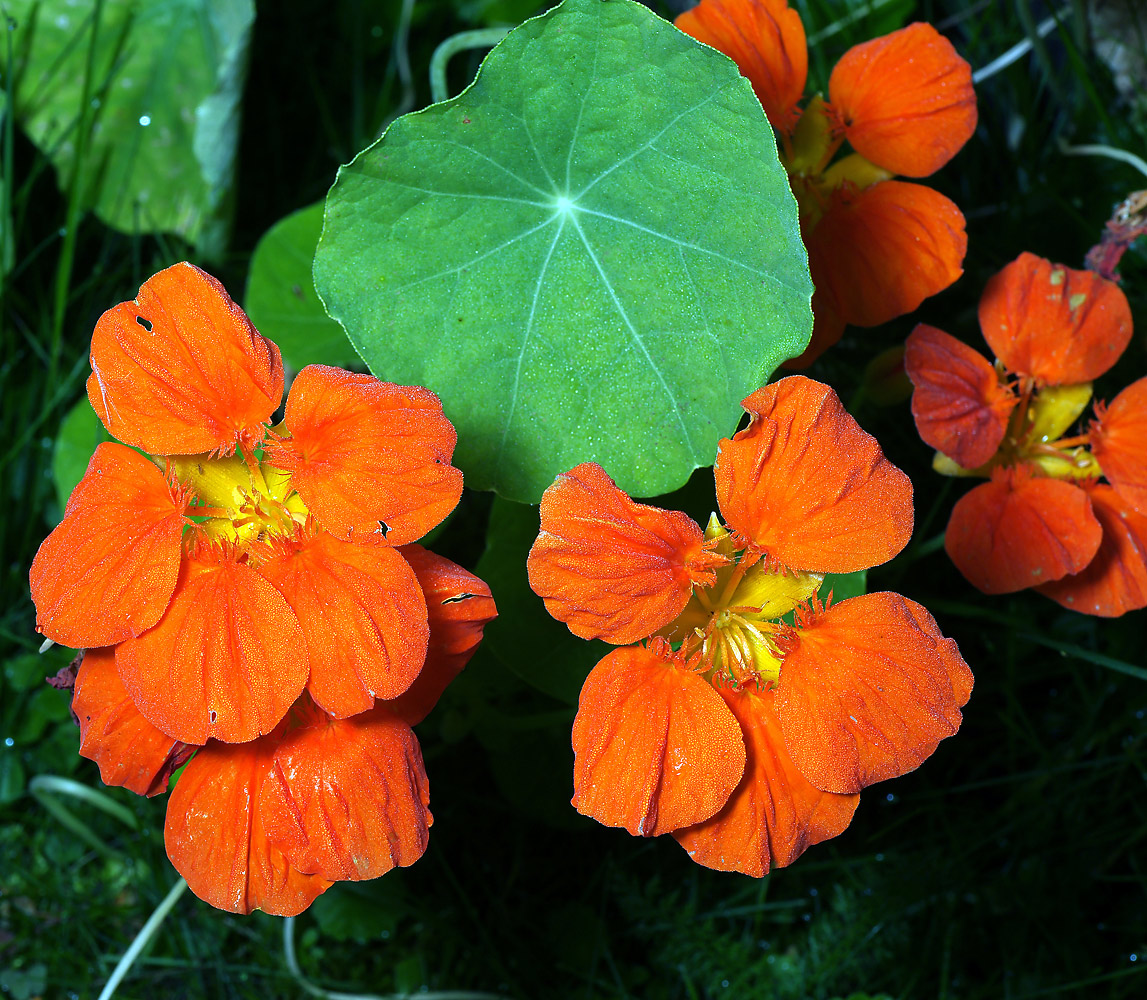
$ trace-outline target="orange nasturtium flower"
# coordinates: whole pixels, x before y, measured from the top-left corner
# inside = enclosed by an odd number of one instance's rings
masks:
[[[1117,285],[1091,272],[1073,270],[1025,252],[990,280],[979,304],[979,321],[985,340],[997,358],[994,366],[971,347],[936,328],[918,324],[906,343],[905,369],[914,386],[912,410],[921,438],[937,450],[934,468],[945,475],[988,477],[955,504],[945,535],[945,550],[965,578],[984,593],[1006,593],[1032,587],[1070,609],[1110,618],[1147,605],[1147,377],[1122,390],[1108,407],[1097,402],[1088,433],[1065,436],[1092,398],[1092,381],[1111,368],[1132,339],[1132,320],[1127,300]]]
[[[64,519],[40,547],[30,572],[39,631],[61,644],[84,649],[72,705],[81,727],[81,753],[99,763],[103,780],[149,796],[163,792],[173,771],[191,757],[170,798],[164,836],[169,857],[195,893],[222,910],[297,914],[336,880],[373,878],[422,855],[432,820],[421,750],[412,731],[471,654],[496,609],[484,582],[413,543],[454,509],[462,490],[462,475],[450,462],[457,436],[433,393],[323,366],[308,366],[293,380],[282,424],[268,426],[283,394],[284,378],[279,349],[255,329],[216,279],[184,262],[145,281],[137,298],[103,314],[93,334],[88,396],[108,431],[123,443],[101,443],[66,506]]]
[[[686,515],[633,502],[596,464],[583,464],[558,478],[541,500],[541,531],[528,559],[529,581],[550,612],[581,638],[599,638],[619,646],[594,667],[583,685],[573,729],[575,808],[599,821],[646,837],[670,832],[697,863],[756,876],[791,863],[808,847],[841,833],[850,822],[863,786],[912,771],[958,728],[973,680],[952,639],[945,639],[923,606],[888,591],[822,604],[816,596],[825,573],[850,573],[885,562],[900,551],[912,534],[912,485],[846,411],[830,388],[797,375],[756,391],[742,403],[751,416],[750,426],[720,443],[714,471],[723,526],[714,514],[705,532]]]
[[[801,17],[782,0],[703,0],[674,21],[681,30],[732,58],[751,83],[778,137],[779,151],[799,206],[800,222],[816,292],[813,299],[814,329],[809,347],[791,366],[807,365],[840,338],[846,325],[875,326],[914,310],[926,298],[950,286],[961,274],[966,245],[964,216],[951,200],[923,185],[894,180],[894,176],[925,178],[943,167],[973,134],[978,119],[970,67],[955,51],[951,43],[928,24],[917,23],[849,49],[830,74],[828,100],[816,95],[800,110],[807,77],[807,47]],[[854,152],[833,161],[846,139]]]

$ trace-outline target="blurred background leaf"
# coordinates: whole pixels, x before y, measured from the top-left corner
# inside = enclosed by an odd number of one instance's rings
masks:
[[[328,316],[315,290],[312,275],[312,263],[323,225],[323,206],[320,202],[288,215],[275,224],[259,241],[252,255],[243,305],[249,317],[260,333],[276,342],[289,369],[296,371],[309,364],[316,363],[344,367],[362,367],[362,363],[340,325]]]
[[[235,155],[238,142],[241,100],[255,6],[247,0],[6,0],[5,9],[12,22],[12,59],[0,51],[5,79],[12,79],[15,119],[52,162],[62,190],[78,184],[80,204],[94,210],[104,223],[126,232],[171,232],[196,245],[202,258],[218,258],[224,250],[232,205]]]

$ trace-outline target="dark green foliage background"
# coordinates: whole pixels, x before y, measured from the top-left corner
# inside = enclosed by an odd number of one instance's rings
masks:
[[[1111,623],[1068,613],[1035,594],[986,599],[963,583],[938,544],[949,508],[966,486],[935,477],[904,403],[880,408],[862,390],[860,372],[877,351],[900,342],[919,318],[981,346],[974,309],[985,278],[1024,249],[1079,267],[1115,203],[1147,182],[1126,162],[1061,153],[1060,144],[1103,144],[1143,153],[1147,110],[1121,97],[1092,43],[1082,0],[1056,6],[1063,19],[1031,52],[979,87],[980,126],[973,140],[933,182],[968,215],[966,277],[912,316],[872,331],[853,331],[809,373],[831,383],[917,487],[917,529],[912,545],[894,562],[870,573],[869,589],[897,589],[926,604],[958,642],[978,679],[962,730],[915,774],[867,790],[849,831],[760,882],[695,867],[670,838],[642,842],[578,817],[569,806],[571,693],[581,659],[521,590],[522,511],[493,508],[489,495],[467,494],[434,548],[489,575],[506,599],[489,641],[421,729],[436,821],[425,859],[373,883],[335,886],[296,922],[295,939],[303,974],[326,987],[364,993],[479,990],[515,997],[758,997],[1131,998],[1147,994],[1147,668],[1144,663],[1145,610]],[[39,657],[26,573],[36,547],[61,514],[51,476],[52,447],[62,419],[82,392],[88,339],[100,311],[132,295],[146,276],[195,250],[165,236],[123,236],[87,215],[72,220],[48,163],[17,127],[0,132],[4,192],[12,198],[13,267],[0,286],[2,324],[0,602],[0,985],[9,997],[95,997],[119,957],[176,878],[162,851],[163,803],[109,790],[138,819],[137,831],[93,810],[76,810],[109,852],[101,854],[60,824],[26,788],[33,774],[62,774],[99,788],[96,766],[75,756],[77,737],[64,697],[40,682],[67,660],[65,650]],[[204,262],[239,297],[257,239],[286,214],[321,200],[338,166],[371,141],[404,101],[404,87],[390,53],[401,4],[279,0],[259,4],[245,94],[234,229],[225,259]],[[283,960],[283,920],[222,914],[184,895],[117,995],[123,997],[303,997]],[[848,0],[797,0],[812,38],[851,13],[859,15],[812,46],[811,85],[820,86],[846,46],[915,18],[935,22],[978,69],[1026,36],[1051,11],[1034,0],[887,2],[870,15]],[[415,5],[408,46],[416,107],[428,101],[425,69],[435,44],[452,32],[533,14],[531,0],[426,0]],[[1140,329],[1121,364],[1096,386],[1106,399],[1147,369],[1147,256],[1133,250],[1121,269]],[[713,505],[711,479],[703,469],[671,500],[702,519]],[[1116,34],[1143,59],[1144,27],[1129,20]],[[479,56],[451,63],[454,93],[473,75]],[[501,543],[485,551],[490,520]]]

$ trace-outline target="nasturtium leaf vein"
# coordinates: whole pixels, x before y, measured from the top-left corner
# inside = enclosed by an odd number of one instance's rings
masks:
[[[654,495],[680,486],[695,467],[711,464],[719,438],[732,432],[740,415],[740,401],[809,340],[811,290],[792,197],[763,111],[732,63],[629,0],[571,0],[514,30],[486,59],[474,84],[459,97],[397,120],[380,140],[343,169],[328,198],[324,230],[315,261],[315,287],[375,374],[388,380],[426,385],[438,393],[461,438],[455,456],[471,485],[534,503],[556,475],[587,459],[599,462],[633,495]]]

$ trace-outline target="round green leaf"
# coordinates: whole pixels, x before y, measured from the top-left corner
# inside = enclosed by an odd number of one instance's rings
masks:
[[[312,276],[312,264],[323,223],[323,204],[318,202],[283,218],[262,236],[252,256],[243,307],[256,328],[280,347],[285,364],[296,370],[313,363],[346,367],[362,364],[341,327],[327,315],[315,291]]]
[[[105,0],[101,5],[64,0],[6,0],[5,11],[14,20],[12,74],[16,119],[55,165],[62,189],[72,183],[83,123],[91,122],[86,151],[79,170],[82,204],[93,208],[105,223],[128,232],[175,232],[210,253],[222,250],[228,217],[248,42],[254,19],[253,0]]]
[[[380,140],[341,170],[327,201],[325,226],[315,260],[315,286],[375,375],[392,381],[426,385],[439,394],[460,435],[456,458],[470,485],[534,503],[556,475],[585,460],[598,461],[630,495],[651,496],[679,487],[694,468],[712,464],[719,438],[730,433],[741,415],[740,400],[807,344],[811,329],[811,286],[794,203],[766,116],[733,63],[629,0],[569,0],[514,30],[488,55],[474,84],[459,97],[397,120]]]

